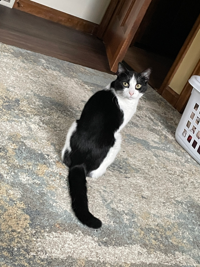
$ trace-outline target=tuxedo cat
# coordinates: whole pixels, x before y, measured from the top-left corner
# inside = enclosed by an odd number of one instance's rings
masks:
[[[102,224],[100,220],[93,216],[88,209],[88,205],[86,181],[86,176],[97,178],[104,174],[107,168],[114,160],[120,149],[121,141],[121,137],[120,132],[135,113],[140,98],[147,89],[147,84],[151,70],[149,69],[141,73],[137,73],[129,70],[119,63],[117,75],[116,79],[104,89],[94,94],[85,105],[79,120],[73,122],[68,132],[62,154],[62,160],[69,169],[68,181],[69,185],[69,190],[71,197],[72,208],[79,221],[89,227],[96,228],[100,228]]]

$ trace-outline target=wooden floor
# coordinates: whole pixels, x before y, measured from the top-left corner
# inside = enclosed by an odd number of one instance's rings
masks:
[[[39,53],[84,66],[104,72],[111,73],[108,62],[105,49],[103,42],[95,37],[66,27],[29,14],[15,9],[11,9],[0,5],[0,42]],[[135,47],[130,47],[124,59],[126,63],[136,71],[140,72],[147,68],[152,67],[152,73],[150,79],[150,84],[154,89],[158,89],[162,83],[173,61],[168,59],[151,53]]]
[[[0,42],[36,52],[81,65],[101,71],[110,73],[109,66],[103,42],[99,40],[95,37],[66,27],[29,14],[15,9],[11,9],[0,5]]]

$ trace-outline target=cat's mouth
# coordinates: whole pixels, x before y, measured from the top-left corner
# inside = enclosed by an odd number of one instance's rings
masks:
[[[131,96],[129,93],[128,98],[129,99],[131,100],[135,98],[134,96],[134,92]]]

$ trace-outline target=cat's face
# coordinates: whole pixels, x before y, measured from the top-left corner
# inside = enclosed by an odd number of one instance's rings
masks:
[[[121,63],[119,63],[117,77],[117,79],[111,83],[110,87],[114,89],[116,94],[122,97],[130,100],[135,99],[139,99],[147,89],[147,82],[148,82],[151,71],[152,70],[148,69],[145,71],[141,73],[137,73],[126,69]]]

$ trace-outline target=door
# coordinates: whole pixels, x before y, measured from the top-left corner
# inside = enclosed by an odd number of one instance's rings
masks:
[[[118,63],[122,61],[131,42],[133,38],[136,33],[139,26],[152,0],[119,0],[116,10],[107,28],[103,37],[103,40],[105,44],[109,63],[111,71],[115,72],[117,71]]]

